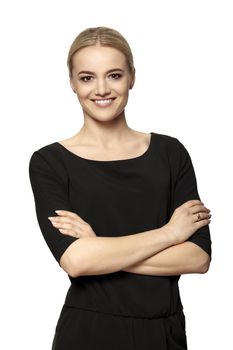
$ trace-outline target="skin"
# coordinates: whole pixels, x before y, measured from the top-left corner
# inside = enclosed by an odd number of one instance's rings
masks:
[[[190,273],[204,273],[208,271],[210,260],[208,254],[192,242],[186,242],[188,238],[200,228],[210,223],[210,211],[201,201],[191,200],[178,207],[174,212],[169,222],[161,228],[121,237],[98,237],[90,225],[81,218],[77,213],[61,210],[57,212],[58,216],[49,218],[51,224],[63,234],[80,238],[69,246],[61,257],[60,265],[70,276],[77,277],[83,275],[104,274],[122,270],[134,273],[149,275],[159,275],[163,276]],[[79,132],[70,138],[60,142],[64,147],[84,158],[100,160],[126,159],[136,157],[144,153],[150,143],[149,134],[139,132],[128,127],[125,116],[125,107],[128,101],[129,91],[133,87],[135,80],[135,72],[130,72],[125,56],[119,51],[113,48],[97,45],[80,49],[73,57],[72,64],[73,69],[70,81],[71,87],[77,96],[83,111],[84,123]],[[109,107],[102,108],[95,104],[94,99],[108,99],[113,97],[114,101]],[[200,213],[200,220],[197,222],[197,213]],[[92,73],[79,73],[84,71]]]
[[[73,57],[73,65],[72,76],[70,80],[71,87],[76,94],[83,111],[84,123],[80,131],[72,137],[66,140],[61,141],[60,143],[76,154],[90,159],[105,160],[132,158],[141,154],[147,149],[150,139],[150,134],[139,132],[130,128],[127,124],[125,116],[125,107],[128,101],[129,90],[133,87],[135,79],[135,71],[130,73],[125,56],[119,51],[113,48],[103,47],[98,45],[81,49]],[[107,99],[114,96],[114,102],[111,107],[103,108],[95,105],[93,100],[100,99]],[[83,71],[91,71],[93,74],[78,74]],[[119,69],[108,73],[108,71],[116,68]]]

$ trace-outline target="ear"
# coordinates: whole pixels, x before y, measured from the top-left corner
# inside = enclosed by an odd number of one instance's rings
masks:
[[[135,81],[135,78],[136,70],[134,67],[133,73],[132,71],[131,76],[132,76],[130,84],[129,89],[132,89],[134,85]]]
[[[74,93],[76,94],[76,92],[75,88],[73,84],[72,78],[70,78],[70,85]]]

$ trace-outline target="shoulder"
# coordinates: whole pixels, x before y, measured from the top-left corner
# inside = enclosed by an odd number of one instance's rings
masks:
[[[56,142],[52,142],[54,143],[51,143],[34,150],[30,157],[29,162],[29,170],[32,171],[38,171],[42,170],[51,171],[61,174],[64,173],[65,169],[65,165],[64,160],[62,156],[62,153]]]
[[[173,153],[179,153],[182,148],[184,148],[184,146],[180,140],[176,137],[170,135],[152,132],[153,137],[154,137],[154,144],[162,150]]]
[[[53,143],[48,144],[41,147],[33,151],[32,155],[31,153],[31,158],[38,158],[53,159],[53,158],[58,156],[58,151],[57,142],[53,142]]]
[[[154,141],[154,152],[159,152],[161,156],[167,159],[171,166],[172,167],[181,167],[183,163],[191,162],[191,158],[187,149],[185,145],[176,137],[170,135],[155,133],[153,131]]]
[[[172,136],[160,134],[155,134],[154,151],[155,152],[159,153],[160,158],[168,165],[170,173],[173,179],[182,178],[184,175],[185,177],[189,174],[193,174],[194,170],[191,158],[188,151],[181,141],[177,138]]]

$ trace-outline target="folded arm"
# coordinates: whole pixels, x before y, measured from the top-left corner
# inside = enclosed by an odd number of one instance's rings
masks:
[[[61,267],[72,277],[77,277],[83,275],[96,275],[112,273],[121,270],[137,263],[172,245],[172,241],[166,234],[166,229],[161,228],[143,232],[127,236],[117,237],[84,237],[73,243],[69,246],[62,256],[60,262]]]
[[[184,243],[173,246],[166,249],[154,255],[149,258],[144,260],[137,264],[131,266],[123,270],[131,273],[148,275],[159,276],[168,276],[185,274],[194,273],[205,273],[209,270],[210,259],[209,255],[202,249],[197,245],[191,242],[184,242]]]
[[[95,275],[111,273],[122,270],[134,273],[138,273],[150,275],[176,275],[181,273],[200,272],[204,272],[207,262],[201,248],[190,242],[184,243],[196,231],[209,223],[209,210],[198,200],[192,200],[185,203],[175,210],[169,223],[160,228],[126,236],[116,237],[97,237],[92,230],[90,225],[80,218],[76,213],[72,213],[64,210],[59,212],[59,217],[55,217],[49,218],[54,227],[58,228],[60,232],[66,235],[71,235],[81,238],[69,246],[62,256],[60,262],[61,267],[72,277],[77,277],[81,275]],[[202,221],[196,221],[196,212],[201,213]]]

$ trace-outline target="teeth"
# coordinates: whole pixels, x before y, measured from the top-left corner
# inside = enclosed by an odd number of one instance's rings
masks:
[[[107,99],[103,100],[95,100],[95,102],[96,104],[105,105],[109,104],[114,100],[112,99]]]

